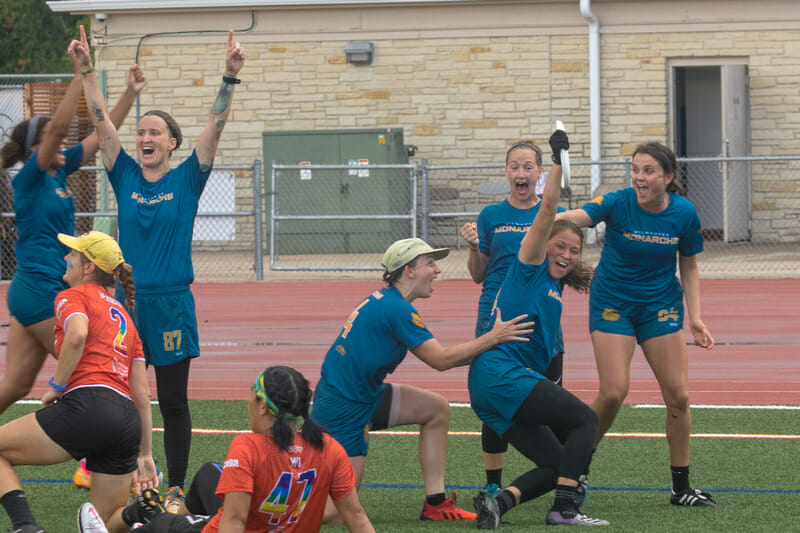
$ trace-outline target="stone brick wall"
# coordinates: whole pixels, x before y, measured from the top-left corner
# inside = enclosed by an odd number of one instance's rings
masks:
[[[531,139],[544,147],[555,119],[564,121],[571,133],[573,161],[590,158],[588,32],[585,26],[579,31],[554,34],[465,36],[375,38],[375,63],[367,66],[346,64],[343,48],[347,40],[275,40],[257,33],[243,37],[248,56],[235,94],[231,119],[222,137],[217,163],[246,164],[261,156],[261,131],[395,127],[404,127],[406,143],[418,146],[417,158],[426,157],[436,164],[501,163],[507,146],[519,139]],[[627,33],[618,28],[601,34],[602,152],[604,160],[626,157],[641,140],[656,140],[668,143],[668,61],[672,58],[747,58],[750,77],[752,155],[800,154],[800,90],[800,29],[707,31],[668,31]],[[169,43],[143,44],[138,58],[150,82],[141,99],[141,112],[157,107],[173,114],[183,129],[185,144],[175,157],[185,159],[204,125],[218,89],[223,66],[224,36],[216,34],[186,43],[175,37]],[[752,187],[754,241],[800,241],[800,174],[788,170],[778,175],[753,166]],[[135,54],[134,44],[120,44],[99,49],[97,67],[107,70],[112,103],[122,90],[123,77]],[[578,194],[587,194],[589,167],[577,167],[574,183]],[[133,119],[121,130],[123,147],[134,150]],[[452,180],[436,187],[464,187],[463,180]],[[313,146],[309,146],[309,160],[313,161]]]

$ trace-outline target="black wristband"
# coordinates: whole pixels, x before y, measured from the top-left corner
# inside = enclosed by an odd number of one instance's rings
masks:
[[[242,80],[231,76],[223,75],[222,78],[223,82],[229,84],[240,84]]]

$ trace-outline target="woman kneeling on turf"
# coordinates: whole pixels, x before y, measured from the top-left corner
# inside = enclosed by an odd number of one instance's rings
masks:
[[[404,359],[409,350],[425,364],[440,371],[467,364],[477,355],[501,342],[526,340],[522,336],[531,332],[532,323],[523,321],[525,314],[503,323],[499,318],[490,332],[468,342],[444,348],[427,328],[412,303],[416,298],[429,298],[433,292],[432,283],[441,271],[435,261],[448,255],[449,249],[434,249],[419,238],[397,240],[385,251],[382,264],[386,270],[383,277],[387,286],[374,292],[360,303],[347,319],[339,335],[325,357],[316,389],[312,415],[347,451],[356,473],[356,486],[360,486],[368,449],[368,430],[412,424],[420,424],[419,457],[426,494],[420,515],[421,520],[474,520],[476,515],[455,506],[454,499],[446,499],[444,479],[449,423],[449,406],[445,397],[407,384],[385,384],[384,380]],[[326,520],[335,520],[335,510],[328,505]]]
[[[50,389],[42,396],[43,409],[8,423],[0,428],[0,501],[11,519],[15,532],[34,533],[43,531],[34,518],[13,466],[58,464],[69,460],[85,458],[92,473],[91,498],[97,512],[110,526],[111,531],[127,531],[128,527],[122,520],[121,511],[125,507],[132,484],[136,490],[153,489],[158,483],[156,469],[151,453],[152,430],[149,389],[140,339],[130,316],[113,296],[116,279],[121,282],[128,305],[133,309],[134,287],[131,267],[126,264],[116,241],[104,233],[93,231],[76,238],[58,233],[58,239],[72,250],[65,258],[67,268],[63,278],[70,287],[58,294],[55,301],[55,347],[58,360],[55,374],[50,380]]]
[[[548,176],[540,209],[522,241],[515,261],[511,264],[495,301],[498,320],[501,312],[509,316],[525,313],[537,323],[528,343],[507,342],[483,353],[472,361],[469,374],[469,388],[472,407],[481,420],[538,466],[519,477],[496,497],[482,490],[474,500],[479,529],[496,529],[499,525],[501,516],[515,506],[556,489],[555,501],[546,516],[546,524],[589,526],[609,525],[607,521],[591,518],[581,512],[577,490],[579,476],[585,471],[591,456],[592,443],[599,419],[589,407],[565,389],[545,378],[544,374],[558,350],[563,286],[568,285],[581,292],[588,292],[592,271],[580,261],[584,233],[576,226],[566,221],[554,223],[560,194],[561,170],[560,152],[570,146],[564,131],[556,131],[550,138],[554,164]],[[563,446],[554,434],[554,428],[566,436]]]

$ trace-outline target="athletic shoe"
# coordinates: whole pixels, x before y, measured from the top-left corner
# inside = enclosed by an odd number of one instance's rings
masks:
[[[608,521],[590,517],[576,510],[568,510],[556,511],[551,509],[546,516],[546,525],[553,525],[586,526],[605,526],[610,525]]]
[[[717,505],[709,493],[696,489],[690,488],[676,493],[673,491],[670,497],[670,501],[672,505],[680,506],[699,507],[716,507]]]
[[[75,486],[80,488],[89,489],[91,488],[91,472],[86,468],[86,464],[85,460],[81,460],[76,470],[73,475],[72,481]]]
[[[108,530],[96,509],[91,503],[83,503],[79,509],[77,517],[78,529],[80,533],[108,533]]]
[[[173,486],[168,489],[165,498],[164,507],[167,513],[178,514],[183,503],[184,503],[185,499],[184,493],[182,488],[177,486]]]
[[[499,526],[501,517],[499,507],[494,496],[487,491],[480,491],[473,501],[474,508],[477,515],[477,525],[478,529],[495,529]]]
[[[162,504],[161,497],[156,489],[147,489],[135,496],[134,501],[127,506],[127,512],[129,517],[136,522],[140,522],[144,524],[149,522],[156,516],[165,512],[165,508]]]
[[[576,489],[575,501],[576,507],[580,508],[581,506],[588,497],[588,480],[586,475],[582,474],[578,479],[578,485]]]
[[[484,491],[494,498],[495,498],[501,493],[503,489],[501,487],[494,483],[490,483],[485,486]]]
[[[17,529],[14,530],[10,533],[46,533],[44,529],[40,526],[36,524],[30,525],[32,524],[26,524]]]
[[[477,516],[476,514],[459,508],[455,506],[456,500],[456,494],[453,492],[450,499],[436,506],[430,505],[424,500],[423,507],[420,516],[420,520],[431,520],[435,521],[452,520],[475,520]]]

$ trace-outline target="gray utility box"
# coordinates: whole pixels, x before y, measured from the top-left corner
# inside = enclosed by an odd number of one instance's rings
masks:
[[[411,208],[411,185],[409,169],[371,169],[369,165],[407,165],[409,156],[401,128],[376,129],[263,132],[266,191],[276,193],[277,211],[280,216],[408,215]],[[379,220],[331,219],[321,220],[280,220],[276,232],[276,245],[279,254],[350,253],[364,253],[383,252],[390,242],[411,235],[411,220]],[[272,161],[286,165],[351,165],[348,169],[280,170],[275,192],[271,190]],[[265,213],[270,214],[270,198],[268,194]]]

